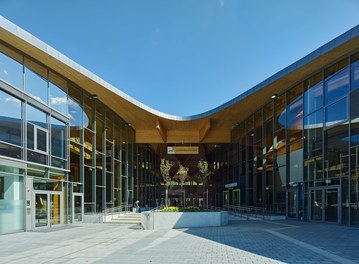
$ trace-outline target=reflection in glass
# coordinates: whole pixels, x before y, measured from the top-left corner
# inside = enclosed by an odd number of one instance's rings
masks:
[[[302,142],[300,141],[291,145],[290,146],[289,161],[290,169],[289,173],[290,177],[289,181],[290,183],[301,182],[303,181],[303,155]]]
[[[359,88],[359,53],[353,55],[351,59],[353,61],[351,65],[351,88],[352,90],[357,89]]]
[[[21,101],[14,97],[0,90],[0,140],[8,143],[16,145],[21,146],[22,142],[21,137]]]
[[[325,131],[325,166],[327,177],[338,177],[342,176],[347,175],[348,171],[349,158],[348,153],[348,146],[349,140],[348,129],[348,125],[342,125]]]
[[[0,52],[0,79],[12,85],[17,88],[22,90],[23,88],[23,65],[19,63],[11,58]]]
[[[66,131],[67,131],[65,123],[53,117],[51,117],[51,155],[54,156],[64,159],[66,158],[65,154],[66,146]]]
[[[346,97],[342,99],[331,105],[327,107],[326,108],[326,116],[325,120],[326,122],[326,127],[331,126],[344,121],[347,120],[348,116],[348,108],[347,99]]]
[[[57,110],[62,113],[62,114],[67,115],[67,108],[68,110],[67,101],[67,96],[66,92],[65,92],[58,87],[52,83],[50,81],[49,86],[49,93],[50,97],[49,101],[49,105],[53,108]]]
[[[47,85],[48,86],[47,80],[37,74],[31,70],[29,68],[25,67],[25,91],[31,96],[39,101],[40,101],[46,104],[48,101],[47,97],[48,93]]]
[[[323,104],[323,88],[322,75],[318,74],[305,81],[305,88],[307,89],[304,94],[304,114],[307,115],[319,109]]]
[[[328,104],[333,101],[347,94],[349,90],[349,67],[345,67],[345,68],[326,78],[325,81],[325,100],[326,104]]]
[[[322,140],[323,118],[323,114],[322,110],[320,110],[304,118],[305,142],[306,140],[306,157],[308,158],[317,156],[322,154]]]
[[[41,193],[36,193],[35,196],[35,206],[36,210],[35,217],[35,227],[40,227],[47,226],[48,224],[48,203],[47,194]]]

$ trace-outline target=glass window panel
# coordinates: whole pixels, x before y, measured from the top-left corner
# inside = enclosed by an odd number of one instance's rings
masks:
[[[48,83],[46,79],[29,69],[29,68],[25,67],[25,91],[31,96],[39,101],[40,101],[46,104],[48,101]]]
[[[0,234],[11,233],[25,230],[24,229],[24,220],[25,218],[24,211],[25,213],[23,191],[24,187],[23,181],[23,177],[19,175],[14,175],[14,173],[19,174],[18,169],[3,166],[1,167],[5,168],[5,172],[1,171],[0,174],[0,198],[1,218],[1,225]],[[11,175],[7,174],[11,172]]]
[[[303,102],[302,97],[300,97],[290,103],[287,107],[288,116],[287,121],[287,127],[289,134],[289,138],[290,142],[292,142],[302,138],[303,117]]]
[[[348,171],[348,165],[349,161],[348,150],[349,137],[348,132],[348,124],[344,124],[331,129],[325,131],[325,166],[327,177],[337,177],[347,175]]]
[[[325,100],[326,104],[328,104],[333,101],[347,94],[349,90],[349,68],[347,67],[335,73],[325,79]]]
[[[356,54],[351,57],[352,64],[351,62],[351,88],[352,90],[357,89],[359,88],[359,53]]]
[[[47,156],[44,154],[43,154],[36,152],[28,150],[27,153],[27,160],[33,162],[42,164],[46,165],[47,163]]]
[[[75,100],[69,97],[68,100],[68,113],[70,121],[70,128],[76,130],[82,129],[83,128],[82,121],[83,115],[83,111],[81,106],[78,101]]]
[[[69,180],[75,182],[81,182],[80,173],[80,171],[83,167],[81,163],[81,154],[82,148],[80,145],[73,142],[70,142],[70,167]]]
[[[281,95],[279,98],[278,96],[275,102],[276,102],[276,112],[277,118],[275,119],[276,123],[276,130],[280,130],[280,129],[285,127],[286,123],[286,100],[285,95]]]
[[[113,141],[113,129],[112,131],[113,126],[112,117],[111,113],[107,112],[106,113],[106,139],[110,141]]]
[[[15,60],[2,53],[0,53],[0,79],[12,85],[17,88],[22,90],[23,88],[23,65]]]
[[[40,127],[47,128],[47,126],[46,113],[28,104],[26,107],[27,111],[27,121],[31,123]]]
[[[322,140],[323,118],[323,112],[324,111],[320,110],[304,118],[304,130],[306,145],[306,158],[314,157],[322,154]]]
[[[18,147],[17,147],[0,142],[0,155],[9,157],[19,159],[23,158],[22,157],[22,148]]]
[[[92,131],[85,129],[84,132],[84,154],[85,164],[89,166],[93,166],[93,146],[93,142],[94,134]]]
[[[36,128],[36,150],[43,151],[41,152],[46,152],[48,151],[47,144],[47,131],[43,130],[39,128]]]
[[[303,181],[303,153],[302,142],[300,141],[289,146],[290,151],[289,155],[290,163],[289,161],[290,167],[290,177],[289,181],[290,183],[301,182]]]
[[[88,119],[88,122],[87,122],[85,127],[90,130],[94,131],[94,99],[91,99],[89,96],[85,95],[84,96],[84,105],[85,113]]]
[[[255,122],[256,130],[256,134],[255,136],[257,141],[262,139],[262,134],[263,124],[262,126],[263,118],[262,111],[258,111],[255,115]]]
[[[65,169],[66,167],[66,161],[67,160],[58,158],[54,157],[51,157],[51,166],[59,168],[61,168]]]
[[[21,101],[18,99],[0,90],[0,140],[3,141],[20,146],[21,146],[22,142],[21,137],[21,119],[22,121],[21,114]]]
[[[351,146],[359,146],[359,118],[357,118],[353,120],[351,122]]]
[[[65,123],[57,119],[52,117],[51,120],[51,155],[54,156],[59,157],[63,159],[66,158],[66,131],[67,131]]]
[[[347,120],[348,114],[348,110],[347,99],[346,97],[331,105],[326,108],[326,117],[325,119],[326,123],[326,127],[331,126],[344,121]]]
[[[103,133],[104,131],[104,124],[102,120],[98,118],[96,120],[96,150],[102,152],[104,152],[104,148],[103,143],[104,138],[103,138],[105,134]]]
[[[62,113],[62,114],[67,115],[68,108],[67,101],[67,94],[61,89],[55,85],[51,83],[49,83],[49,92],[50,98],[49,105],[53,108],[57,110]]]
[[[322,101],[323,99],[323,86],[321,81],[320,83],[315,86],[310,88],[309,90],[305,92],[305,115],[312,113],[314,111],[315,111],[321,107],[322,107],[323,103]]]
[[[350,99],[350,109],[351,119],[354,119],[359,117],[359,90],[358,90],[351,92]]]

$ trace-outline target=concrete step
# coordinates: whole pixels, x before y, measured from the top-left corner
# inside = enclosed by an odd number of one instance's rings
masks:
[[[141,224],[141,214],[139,213],[131,213],[129,214],[122,214],[117,217],[111,219],[105,222],[110,223],[127,224]]]

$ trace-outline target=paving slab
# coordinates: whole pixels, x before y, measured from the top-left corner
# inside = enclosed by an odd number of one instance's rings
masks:
[[[0,236],[0,263],[145,263],[151,263],[155,264],[174,263],[184,264],[253,263],[359,263],[359,252],[357,248],[359,241],[359,228],[328,224],[303,222],[284,220],[286,221],[242,220],[231,217],[229,226],[198,228],[150,230],[134,229],[132,225],[98,224],[83,224],[69,225],[36,231],[10,234]]]

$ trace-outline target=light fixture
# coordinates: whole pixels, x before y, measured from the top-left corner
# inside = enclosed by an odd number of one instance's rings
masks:
[[[277,96],[279,95],[275,94],[270,97],[273,99],[275,99],[279,97]]]
[[[97,95],[95,94],[92,95],[91,96],[90,94],[89,99],[93,100],[97,99]]]

